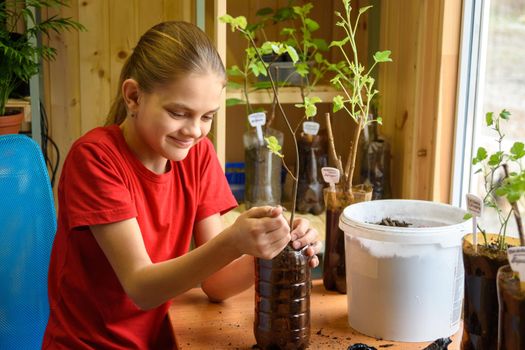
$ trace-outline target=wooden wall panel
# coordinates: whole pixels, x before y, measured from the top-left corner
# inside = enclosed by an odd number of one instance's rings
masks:
[[[50,120],[51,137],[57,143],[60,153],[60,170],[64,158],[73,142],[84,133],[97,126],[103,125],[118,87],[118,80],[123,63],[130,54],[141,34],[153,25],[165,20],[184,20],[194,22],[194,1],[152,0],[71,0],[69,8],[62,8],[57,12],[63,16],[70,17],[77,20],[87,28],[86,32],[67,31],[59,35],[53,34],[48,42],[59,50],[55,62],[44,62],[43,75],[43,90],[44,104]],[[44,18],[57,13],[49,11],[42,14]]]

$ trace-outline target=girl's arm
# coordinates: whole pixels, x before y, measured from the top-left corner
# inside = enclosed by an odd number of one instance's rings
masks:
[[[138,223],[135,218],[109,224],[90,226],[96,240],[108,259],[124,289],[136,305],[142,309],[148,309],[153,308],[197,285],[211,275],[238,258],[245,254],[271,259],[279,253],[290,240],[290,231],[288,225],[282,215],[282,208],[265,207],[253,208],[243,213],[234,224],[188,253],[177,258],[158,263],[152,263],[146,251]]]
[[[204,280],[201,285],[203,290],[212,301],[221,301],[239,293],[250,287],[254,282],[254,257],[245,255],[235,260],[220,270]],[[310,245],[305,253],[312,258],[310,262],[311,267],[316,267],[319,263],[318,259],[316,255],[320,251],[321,245],[317,240],[317,230],[310,228],[308,220],[299,217],[294,223],[294,230],[291,231],[292,246],[297,249],[306,245]],[[222,222],[218,213],[200,221],[196,224],[194,236],[196,245],[200,246],[212,239],[222,230]]]

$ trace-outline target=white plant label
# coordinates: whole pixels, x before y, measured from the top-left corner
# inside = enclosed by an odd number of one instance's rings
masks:
[[[472,227],[473,241],[474,251],[477,252],[477,217],[481,217],[483,210],[483,200],[479,197],[473,194],[468,193],[470,194],[466,194],[467,205],[467,209],[469,213],[473,215],[472,222]]]
[[[320,125],[319,123],[310,121],[307,121],[303,123],[303,131],[305,134],[312,135],[317,135],[319,131]]]
[[[513,271],[518,272],[521,286],[522,290],[525,286],[525,247],[509,247],[507,251],[509,263]]]
[[[468,212],[472,214],[474,216],[481,217],[483,212],[483,200],[479,197],[473,194],[468,194],[466,195],[467,203],[467,208]]]
[[[335,184],[339,182],[340,178],[340,173],[338,169],[337,168],[329,167],[322,167],[321,170],[322,175],[325,182],[328,183],[332,192],[335,192]]]
[[[248,119],[251,126],[256,128],[257,136],[260,144],[264,143],[263,142],[263,137],[262,126],[265,125],[266,121],[266,114],[263,112],[256,112],[258,113],[253,113],[249,115],[248,114]]]

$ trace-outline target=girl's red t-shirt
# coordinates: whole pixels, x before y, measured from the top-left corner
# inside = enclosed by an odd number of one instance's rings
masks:
[[[93,129],[74,143],[65,161],[58,189],[59,214],[57,231],[50,260],[49,283],[50,315],[44,338],[44,349],[171,349],[176,347],[168,315],[169,302],[149,311],[141,311],[125,293],[113,270],[89,229],[91,225],[116,222],[135,217],[139,224],[148,254],[154,263],[177,257],[186,253],[189,249],[193,229],[196,222],[216,213],[224,213],[237,206],[216,156],[211,142],[205,138],[192,148],[184,160],[170,163],[171,169],[163,174],[156,174],[145,168],[128,147],[118,125]]]

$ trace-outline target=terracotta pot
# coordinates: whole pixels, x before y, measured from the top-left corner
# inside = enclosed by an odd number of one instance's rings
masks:
[[[525,287],[520,286],[520,281],[516,273],[513,272],[509,265],[505,265],[498,270],[497,277],[497,283],[499,310],[498,335],[498,350],[502,350],[525,349]]]
[[[508,263],[506,250],[498,250],[484,246],[484,239],[481,233],[478,233],[478,251],[475,253],[472,241],[473,234],[466,235],[463,240],[463,260],[465,271],[465,294],[463,315],[464,319],[464,328],[461,349],[466,350],[493,350],[497,348],[498,312],[497,286],[496,281],[497,272],[500,267]],[[506,237],[506,243],[512,246],[520,245],[516,238]],[[496,242],[498,234],[487,234],[488,244]]]
[[[323,282],[325,289],[337,291],[343,294],[347,292],[346,283],[345,250],[345,244],[344,233],[339,227],[339,218],[345,207],[351,204],[371,200],[372,196],[372,187],[361,185],[353,186],[353,200],[349,193],[343,192],[341,188],[336,188],[336,192],[330,192],[330,188],[325,188],[324,193],[324,197],[326,208],[326,229],[325,252],[323,258]]]
[[[0,135],[11,134],[16,134],[19,132],[21,123],[22,123],[24,116],[23,110],[17,110],[18,113],[0,116]]]

